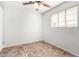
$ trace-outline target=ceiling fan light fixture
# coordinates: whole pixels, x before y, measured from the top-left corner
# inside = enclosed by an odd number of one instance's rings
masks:
[[[36,8],[35,10],[37,11],[40,10]]]
[[[40,10],[39,9],[39,5],[36,1],[34,4],[34,6],[36,11]]]

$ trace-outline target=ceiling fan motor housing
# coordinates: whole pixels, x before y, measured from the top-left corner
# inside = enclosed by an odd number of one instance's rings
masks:
[[[41,1],[34,1],[37,3],[41,3]]]

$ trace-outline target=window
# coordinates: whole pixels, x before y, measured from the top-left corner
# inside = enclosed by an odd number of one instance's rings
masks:
[[[56,13],[51,16],[51,27],[77,27],[77,7],[72,7],[74,8],[70,8],[60,12]]]
[[[59,27],[64,27],[65,25],[65,11],[61,11],[63,12],[59,12]]]
[[[51,21],[52,27],[57,27],[58,25],[58,17],[57,13],[55,14],[51,17]]]
[[[66,11],[66,26],[69,27],[76,27],[77,25],[77,7],[72,8],[68,9]]]

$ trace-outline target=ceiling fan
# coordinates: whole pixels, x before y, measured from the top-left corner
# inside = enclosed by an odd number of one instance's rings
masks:
[[[47,7],[48,8],[52,7],[48,4],[46,3],[43,2],[45,1],[29,1],[22,4],[24,5],[28,5],[33,4],[37,6],[36,8],[36,12],[37,10],[38,12],[40,5]],[[38,7],[38,8],[37,9],[37,7]]]

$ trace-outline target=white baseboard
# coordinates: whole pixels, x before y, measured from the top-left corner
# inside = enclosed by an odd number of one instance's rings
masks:
[[[23,44],[26,44],[35,42],[42,41],[40,40],[33,40],[35,41],[25,42],[21,42],[13,43],[5,44],[3,48],[5,48],[15,46]]]
[[[57,45],[45,40],[42,40],[46,42],[59,48],[72,54],[78,57],[79,55],[75,53],[63,48]]]

